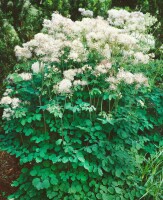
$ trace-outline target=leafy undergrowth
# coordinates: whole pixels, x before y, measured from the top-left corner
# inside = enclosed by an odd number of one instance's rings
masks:
[[[0,152],[0,200],[4,200],[8,199],[5,197],[14,192],[15,192],[15,188],[11,187],[11,184],[13,180],[17,179],[20,173],[20,167],[18,163],[19,163],[17,159],[13,156],[11,156],[8,154],[4,152]]]

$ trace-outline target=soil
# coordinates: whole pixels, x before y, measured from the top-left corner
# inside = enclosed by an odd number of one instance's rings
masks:
[[[16,189],[16,188],[11,187],[11,184],[13,180],[16,180],[19,176],[21,168],[20,168],[18,159],[14,158],[16,157],[10,156],[9,154],[0,151],[0,200],[6,200],[8,195],[12,194]]]

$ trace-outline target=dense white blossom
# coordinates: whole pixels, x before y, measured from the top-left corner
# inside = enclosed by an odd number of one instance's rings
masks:
[[[4,98],[3,96],[0,102],[1,105],[11,105],[11,106],[13,109],[18,107],[20,102],[22,102],[17,98],[12,98],[8,96],[4,96]]]
[[[13,109],[18,107],[21,101],[20,102],[19,98],[12,98],[12,100],[11,105]]]
[[[27,58],[28,59],[32,57],[32,55],[31,51],[27,48],[22,47],[18,46],[16,46],[15,49],[15,54],[19,59],[22,58]]]
[[[36,62],[32,64],[31,68],[34,73],[39,73],[42,69],[43,71],[44,65],[44,64],[39,62]]]
[[[75,40],[71,43],[70,44],[70,50],[69,59],[71,59],[75,61],[81,62],[82,61],[86,61],[88,52],[86,50],[84,47],[82,42],[78,39],[76,40]]]
[[[134,54],[135,62],[136,63],[144,63],[144,64],[148,63],[150,59],[149,55],[145,55],[141,52],[137,52]]]
[[[4,98],[3,96],[0,102],[0,104],[5,105],[11,104],[12,102],[12,98],[8,97],[10,96],[5,96]]]
[[[68,79],[63,79],[58,85],[58,92],[61,93],[70,93],[71,91],[72,84],[70,80]]]
[[[14,114],[14,111],[10,108],[5,108],[3,111],[2,119],[10,120],[12,115]]]
[[[84,86],[88,85],[88,82],[86,81],[79,80],[75,80],[73,83],[74,87],[75,86],[79,85]]]
[[[74,78],[76,75],[78,71],[77,69],[70,69],[63,72],[63,74],[65,79],[68,79],[72,81],[74,80]]]
[[[32,74],[30,73],[22,73],[18,75],[22,78],[22,79],[26,81],[31,80],[32,76]]]
[[[89,10],[85,10],[84,8],[79,8],[80,9],[78,9],[80,13],[81,11],[81,15],[85,17],[93,17],[93,12]]]
[[[132,84],[136,83],[137,85],[137,87],[141,85],[147,86],[149,85],[148,83],[148,79],[141,73],[136,73],[134,74],[128,71],[123,70],[125,69],[120,69],[116,76],[115,77],[111,76],[105,80],[107,81],[105,82],[109,82],[110,84],[110,89],[115,90],[117,89],[118,83],[119,85],[122,81],[129,85]]]
[[[122,80],[128,84],[132,84],[134,81],[134,76],[131,72],[125,71],[122,69],[120,70],[119,71],[117,75],[117,79],[118,81],[122,81]]]
[[[95,51],[101,55],[106,59],[111,60],[115,56],[120,53],[125,60],[129,57],[135,59],[135,62],[146,62],[150,59],[147,54],[148,51],[155,46],[154,37],[149,34],[147,30],[155,21],[155,19],[148,15],[144,15],[143,13],[139,12],[130,12],[123,10],[118,11],[113,9],[113,10],[108,11],[109,15],[108,21],[103,19],[102,17],[92,18],[84,18],[80,21],[74,21],[59,14],[55,12],[52,16],[52,20],[44,20],[44,33],[40,33],[36,34],[34,38],[28,42],[23,44],[23,48],[18,46],[14,49],[18,58],[29,58],[33,55],[44,62],[61,62],[61,58],[66,52],[67,57],[64,57],[64,61],[71,59],[76,62],[83,62],[87,61],[88,55],[91,51]],[[135,58],[134,55],[140,52],[146,57],[144,58]],[[80,12],[84,12],[84,9],[80,9]],[[69,49],[69,53],[67,53],[67,49]],[[143,18],[143,20],[140,24],[140,22]],[[134,30],[133,25],[135,28]]]
[[[153,17],[147,13],[148,14],[144,14],[141,12],[129,12],[125,10],[119,9],[121,10],[112,9],[108,11],[108,21],[110,25],[120,28],[126,33],[136,39],[140,46],[140,50],[146,52],[147,52],[155,47],[155,40],[153,36],[149,34],[148,33],[149,28],[153,25],[154,25],[157,20],[155,17]]]
[[[148,63],[152,56],[148,53],[150,49],[153,49],[155,45],[154,38],[147,30],[155,23],[155,19],[149,15],[146,15],[140,12],[129,12],[125,10],[117,10],[113,9],[107,12],[109,16],[107,20],[99,16],[95,18],[85,17],[80,21],[73,21],[57,13],[54,13],[51,20],[44,20],[43,27],[43,33],[36,34],[33,39],[28,42],[23,44],[23,47],[15,47],[16,55],[20,58],[29,58],[32,56],[39,61],[31,65],[31,71],[34,73],[44,72],[44,80],[52,80],[55,74],[59,74],[58,83],[54,82],[53,92],[58,93],[72,93],[74,87],[79,85],[84,86],[88,85],[88,82],[84,80],[90,80],[86,77],[89,73],[96,78],[101,75],[107,77],[105,82],[109,83],[110,89],[115,90],[120,83],[123,82],[127,84],[137,84],[137,88],[141,85],[148,86],[148,79],[141,74],[134,74],[121,68],[117,73],[112,66],[115,62],[115,58],[119,56],[120,64],[127,62],[138,63]],[[28,73],[18,74],[25,80],[30,80],[33,75]],[[93,16],[90,11],[80,8],[79,11],[82,15],[86,16],[88,15]],[[87,63],[91,58],[95,59],[96,65],[94,66],[92,62],[89,66]],[[52,66],[49,64],[54,63],[54,71]],[[96,54],[98,58],[96,59]]]
[[[107,60],[105,60],[100,63],[100,64],[95,67],[94,74],[97,75],[104,74],[108,72],[111,68],[112,64],[111,66],[111,63],[107,62]]]

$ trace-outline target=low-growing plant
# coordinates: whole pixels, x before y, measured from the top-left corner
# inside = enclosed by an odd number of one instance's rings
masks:
[[[145,184],[146,189],[146,193],[144,194],[142,198],[148,196],[148,197],[152,195],[155,200],[161,200],[163,197],[163,190],[162,192],[163,184],[163,172],[162,168],[163,164],[163,151],[161,148],[156,154],[152,155],[152,157],[146,161],[146,165],[143,168],[143,177]]]
[[[6,90],[0,103],[4,109],[2,118],[4,119],[3,128],[6,134],[1,134],[1,142],[2,149],[19,158],[22,166],[22,172],[20,176],[12,185],[18,188],[17,192],[9,197],[22,200],[55,199],[73,200],[82,199],[88,200],[99,199],[105,200],[138,199],[146,193],[141,177],[141,166],[145,156],[156,152],[157,146],[161,145],[160,133],[153,133],[154,126],[160,128],[163,118],[161,108],[163,94],[161,88],[155,87],[141,71],[131,73],[127,67],[133,63],[146,63],[151,59],[148,53],[149,45],[146,41],[142,49],[142,39],[135,37],[131,30],[131,18],[138,19],[133,25],[137,26],[140,18],[147,19],[142,13],[129,13],[125,11],[128,21],[124,20],[126,24],[126,30],[108,25],[115,23],[114,14],[112,10],[113,17],[107,21],[100,17],[96,18],[84,18],[80,21],[73,21],[54,12],[51,20],[45,20],[43,32],[35,35],[34,39],[15,48],[16,56],[20,59],[24,59],[24,64],[20,64],[15,67],[15,72],[7,77]],[[147,25],[143,22],[141,26],[146,30],[143,34],[147,34]]]

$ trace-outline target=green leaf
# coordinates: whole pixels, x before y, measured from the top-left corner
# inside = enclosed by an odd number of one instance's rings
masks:
[[[115,189],[116,193],[121,194],[122,190],[118,187],[115,187]]]
[[[77,152],[77,154],[76,155],[79,161],[84,162],[85,161],[84,157],[81,152]]]
[[[33,118],[34,119],[38,120],[39,122],[41,120],[42,116],[41,114],[35,114]]]
[[[26,123],[26,120],[24,119],[22,119],[20,123],[22,124],[23,127]]]
[[[38,163],[42,162],[42,158],[38,157],[36,157],[35,161],[36,159],[36,163]]]
[[[85,122],[87,126],[91,127],[92,125],[92,124],[91,120],[87,119]]]
[[[84,164],[84,168],[88,170],[89,172],[90,165],[89,167],[89,163],[86,161]]]
[[[102,195],[99,193],[97,194],[96,195],[97,199],[102,199]]]
[[[42,189],[42,185],[40,179],[38,178],[34,178],[32,182],[33,186],[39,190]]]
[[[22,170],[22,173],[27,173],[29,169],[27,168],[22,168],[21,172]]]
[[[11,185],[13,187],[18,187],[20,183],[17,181],[13,181]]]
[[[120,177],[122,172],[122,169],[118,168],[116,168],[115,175],[118,177]]]
[[[57,185],[58,184],[58,180],[54,174],[53,174],[49,177],[51,177],[50,182],[52,185]]]
[[[26,128],[22,131],[24,132],[26,136],[30,136],[33,132],[33,129],[29,128]]]
[[[98,172],[101,177],[103,174],[103,173],[101,169],[102,168],[98,168]]]
[[[108,189],[109,193],[114,194],[114,188],[112,187],[108,187]]]
[[[62,139],[58,139],[56,142],[56,145],[60,145],[62,143]]]
[[[38,172],[36,171],[38,170],[34,170],[30,171],[30,173],[31,176],[36,176]]]
[[[50,184],[48,179],[47,179],[43,181],[42,186],[42,187],[47,189],[48,188],[50,187]]]
[[[70,160],[66,157],[64,157],[63,159],[62,157],[62,162],[65,163],[66,163]]]

